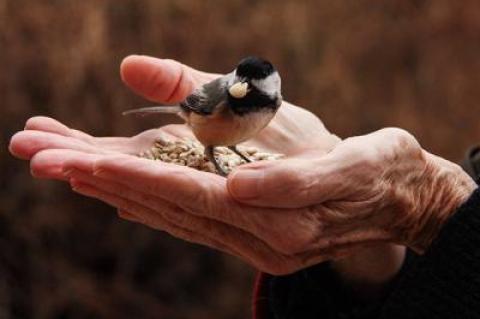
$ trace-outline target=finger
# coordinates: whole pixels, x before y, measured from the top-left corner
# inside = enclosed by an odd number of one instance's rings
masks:
[[[183,166],[121,154],[113,155],[71,156],[69,160],[64,163],[64,170],[77,169],[88,173],[91,178],[99,177],[124,184],[140,190],[174,202],[180,201],[190,196],[194,196],[192,188],[198,191],[194,185],[199,181],[206,178],[222,178],[213,174],[199,171]],[[188,186],[190,180],[192,185]]]
[[[56,120],[48,117],[40,116],[35,116],[26,121],[25,130],[34,130],[47,132],[54,133],[68,137],[73,137],[82,140],[86,142],[90,142],[94,139],[92,136],[80,131],[72,129],[68,127]]]
[[[89,144],[75,138],[63,136],[56,134],[47,132],[26,130],[16,133],[11,139],[9,147],[10,152],[15,156],[22,159],[29,159],[38,152],[48,149],[68,149],[90,153],[95,153],[104,154],[112,152]]]
[[[122,80],[135,92],[150,100],[159,102],[172,103],[181,101],[197,87],[212,80],[219,75],[201,72],[193,69],[173,60],[161,59],[145,56],[133,55],[127,57],[122,61],[120,69]]]
[[[33,161],[32,171],[34,175],[52,178],[57,178],[61,166],[64,172],[74,168],[87,172],[89,177],[85,182],[95,184],[97,177],[112,181],[143,193],[158,197],[180,207],[191,214],[221,222],[242,230],[251,234],[282,254],[289,254],[302,251],[316,238],[318,230],[323,225],[306,210],[282,210],[252,207],[242,205],[231,198],[225,188],[224,178],[211,174],[172,164],[157,162],[125,155],[113,155],[91,154],[67,150],[56,150],[56,154],[43,161]],[[271,227],[272,218],[275,218],[275,227]]]
[[[259,239],[267,243],[278,252],[287,254],[305,250],[305,246],[316,238],[318,230],[322,226],[317,219],[313,218],[309,211],[296,209],[292,210],[286,209],[282,210],[247,206],[239,203],[231,198],[226,190],[225,178],[208,173],[202,172],[181,166],[124,156],[99,155],[97,159],[92,161],[87,158],[77,158],[65,164],[65,169],[77,168],[88,173],[90,177],[88,183],[95,183],[97,177],[116,183],[121,184],[131,189],[160,198],[173,204],[192,214],[221,222],[255,235]],[[276,227],[270,226],[274,218]]]
[[[192,169],[187,167],[144,159],[122,156],[103,156],[93,163],[87,163],[84,159],[78,158],[66,165],[83,170],[88,170],[95,177],[99,177],[114,182],[119,183],[147,194],[153,195],[168,201],[183,208],[191,213],[211,218],[246,230],[256,234],[261,233],[260,229],[269,224],[267,215],[255,209],[240,213],[243,209],[240,204],[230,199],[225,189],[225,179],[217,175]]]
[[[128,216],[134,216],[133,219],[155,229],[165,231],[173,236],[187,241],[201,244],[223,251],[231,253],[228,247],[227,247],[219,241],[209,238],[205,236],[180,227],[167,221],[154,211],[151,210],[139,204],[113,194],[102,191],[95,186],[81,182],[72,178],[70,182],[73,191],[86,196],[98,199],[116,208],[120,211],[128,212]]]
[[[227,184],[228,190],[232,197],[241,202],[256,206],[284,208],[299,208],[323,202],[335,196],[342,182],[339,173],[335,169],[335,165],[326,154],[322,159],[289,159],[259,162],[241,166],[235,169],[228,177]]]
[[[75,180],[83,184],[94,185],[96,189],[107,193],[114,194],[119,197],[126,199],[144,206],[152,210],[162,212],[158,214],[163,214],[164,211],[172,212],[173,215],[187,215],[187,213],[177,206],[161,198],[140,192],[127,186],[114,182],[106,180],[96,176],[93,176],[87,172],[77,169],[66,169],[63,173],[66,178]]]
[[[33,177],[47,179],[68,180],[64,172],[64,167],[66,162],[74,160],[79,157],[89,160],[94,161],[96,157],[93,157],[92,154],[85,153],[74,151],[55,149],[50,149],[39,152],[32,157],[30,163],[30,170]]]
[[[239,203],[231,201],[230,212],[225,208],[228,195],[225,191],[225,179],[217,175],[196,170],[187,167],[140,158],[136,158],[129,156],[120,155],[116,156],[78,157],[70,160],[64,164],[64,170],[78,169],[87,173],[91,181],[99,178],[131,188],[156,197],[183,208],[193,214],[202,215],[235,225],[240,224],[252,224],[252,219],[247,221],[244,213],[235,220],[232,211],[238,209]],[[239,219],[246,219],[243,223]]]
[[[30,130],[46,132],[57,134],[61,136],[77,139],[92,146],[96,146],[113,151],[126,153],[139,152],[143,149],[150,147],[154,139],[147,140],[143,137],[139,143],[138,139],[134,142],[132,138],[120,137],[94,137],[78,130],[72,129],[57,121],[49,117],[37,116],[29,119],[26,123],[25,130]],[[155,135],[155,138],[162,139],[164,135],[170,135],[168,134],[162,134],[160,130],[156,129],[141,133],[147,136],[151,136]]]
[[[161,200],[149,195],[139,194],[133,190],[126,190],[123,185],[112,186],[110,182],[97,179],[94,181],[85,176],[82,171],[71,171],[69,174],[71,183],[74,190],[84,195],[96,198],[118,208],[119,212],[129,212],[122,217],[147,225],[156,229],[163,230],[178,238],[208,246],[241,258],[252,265],[262,270],[272,272],[285,268],[289,258],[273,250],[269,245],[247,232],[213,220],[192,215],[180,209],[175,209],[170,205],[163,205]],[[84,183],[83,178],[89,181]],[[108,191],[103,190],[105,187]],[[91,183],[95,183],[94,187]],[[160,203],[160,207],[156,204]]]
[[[46,132],[66,137],[77,139],[89,145],[111,151],[132,154],[137,154],[151,147],[155,141],[165,141],[177,138],[189,137],[192,138],[194,134],[184,125],[168,125],[159,129],[154,129],[146,131],[132,138],[120,137],[94,137],[78,130],[72,129],[57,121],[51,118],[40,116],[29,118],[26,124],[25,130],[30,130]]]
[[[93,185],[98,191],[110,194],[114,194],[117,197],[145,207],[153,211],[166,220],[182,228],[208,235],[211,234],[213,238],[222,238],[222,242],[229,242],[228,238],[232,233],[236,231],[232,226],[206,218],[192,215],[185,211],[181,208],[169,202],[158,197],[140,192],[124,185],[106,180],[89,174],[77,169],[70,169],[63,173],[69,180],[73,180],[79,183],[87,185]],[[234,242],[232,246],[236,246]],[[145,219],[143,222],[146,223]]]

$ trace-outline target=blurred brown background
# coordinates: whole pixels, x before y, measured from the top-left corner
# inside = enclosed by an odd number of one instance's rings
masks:
[[[242,56],[253,54],[264,56],[276,63],[282,75],[285,99],[315,111],[332,131],[344,137],[366,133],[385,126],[399,126],[411,131],[428,150],[452,160],[458,160],[469,145],[480,142],[479,108],[480,94],[480,1],[438,0],[281,1],[111,0],[97,1],[49,0],[0,0],[0,122],[1,126],[0,175],[0,318],[248,318],[251,283],[254,271],[237,259],[174,239],[162,233],[116,219],[113,208],[73,194],[61,183],[32,180],[26,163],[12,158],[7,152],[8,139],[33,115],[49,115],[70,126],[98,135],[132,135],[156,123],[121,117],[121,110],[149,104],[128,91],[119,80],[118,68],[123,56],[134,53],[173,58],[200,69],[221,72],[229,71]]]

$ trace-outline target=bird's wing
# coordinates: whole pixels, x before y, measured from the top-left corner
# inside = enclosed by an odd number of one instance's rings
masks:
[[[184,111],[197,113],[204,115],[209,115],[215,112],[217,106],[227,98],[227,89],[231,82],[234,75],[233,72],[216,79],[204,85],[196,90],[185,99],[180,105]]]

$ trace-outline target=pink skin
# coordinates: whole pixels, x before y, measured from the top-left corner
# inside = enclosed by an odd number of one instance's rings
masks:
[[[416,141],[401,130],[384,130],[365,136],[342,141],[327,131],[320,120],[311,113],[285,102],[275,119],[258,137],[248,143],[269,151],[287,154],[287,159],[278,162],[254,163],[237,170],[227,179],[210,173],[199,172],[189,168],[138,158],[134,155],[149,147],[155,139],[172,139],[193,135],[184,125],[172,125],[144,132],[131,138],[97,138],[69,128],[51,118],[37,117],[28,120],[25,129],[11,138],[10,152],[21,159],[30,160],[32,174],[36,177],[69,181],[74,191],[103,201],[117,208],[120,217],[165,231],[179,238],[209,246],[239,257],[261,270],[276,274],[286,274],[326,260],[333,260],[334,267],[348,280],[381,286],[397,272],[403,260],[404,248],[390,243],[411,244],[391,231],[385,231],[385,223],[395,216],[387,210],[374,214],[371,208],[371,200],[361,201],[372,194],[367,191],[374,186],[372,179],[355,173],[351,168],[361,164],[377,176],[383,159],[398,152],[394,142],[410,144],[414,153],[418,150]],[[218,76],[198,71],[174,61],[141,56],[131,56],[124,60],[121,67],[122,79],[132,90],[153,101],[171,103],[180,101],[196,87]],[[358,187],[358,193],[338,182],[339,178]],[[258,189],[260,193],[246,196],[245,189]],[[366,144],[372,156],[362,156]],[[423,169],[425,162],[419,161],[416,165]],[[377,270],[372,272],[372,265],[377,265]]]

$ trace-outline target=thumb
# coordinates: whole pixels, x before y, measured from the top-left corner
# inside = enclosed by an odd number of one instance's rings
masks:
[[[175,103],[182,100],[197,87],[206,83],[219,76],[215,74],[207,73],[196,70],[176,61],[168,59],[160,59],[152,57],[139,55],[132,55],[125,58],[122,62],[120,67],[120,71],[122,79],[132,90],[150,100],[165,103]]]
[[[231,196],[238,201],[249,204],[264,207],[297,208],[315,204],[325,201],[330,188],[328,174],[328,165],[323,165],[322,160],[290,159],[283,160],[259,162],[239,167],[229,174],[227,181],[227,187]]]

